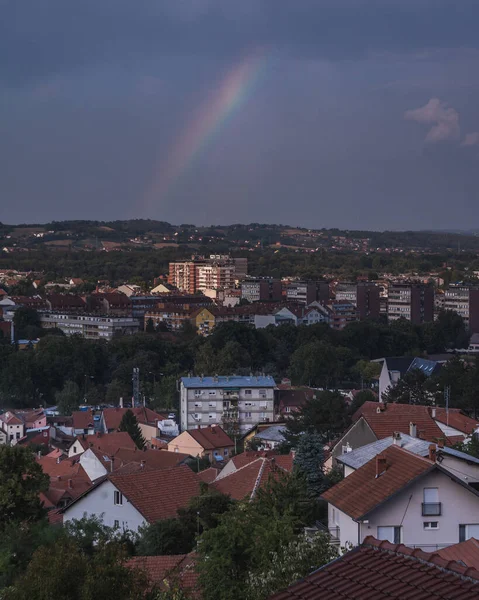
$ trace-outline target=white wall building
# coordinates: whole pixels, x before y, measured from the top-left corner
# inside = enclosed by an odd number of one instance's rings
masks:
[[[236,420],[240,431],[245,432],[259,422],[274,421],[274,395],[275,383],[273,378],[269,376],[248,377],[232,376],[217,376],[215,377],[185,377],[181,379],[180,392],[180,422],[182,431],[215,424],[224,425],[232,420]]]

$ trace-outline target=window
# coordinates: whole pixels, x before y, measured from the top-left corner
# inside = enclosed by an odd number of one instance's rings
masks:
[[[260,419],[262,420],[266,418],[266,412],[261,412],[260,415]]]
[[[245,391],[244,389],[244,394],[247,395],[251,396],[252,394],[252,390],[250,390],[246,389]]]
[[[216,413],[209,413],[209,420],[216,420]]]
[[[423,526],[424,530],[435,530],[439,528],[438,526],[438,522],[436,521],[432,521],[434,522],[423,522]]]
[[[214,390],[210,390],[209,393],[210,396],[214,396],[216,395],[216,391]]]
[[[262,389],[260,389],[259,392],[260,397],[262,398],[266,398],[267,396],[266,390]]]
[[[197,408],[201,408],[202,404],[201,402],[195,402],[195,405],[193,405]]]
[[[114,520],[114,528],[119,528],[119,522],[118,520]]]
[[[209,407],[216,407],[216,402],[209,402]]]
[[[248,419],[252,417],[252,413],[250,412],[245,412],[244,415],[245,418]]]
[[[122,493],[118,491],[114,491],[114,504],[117,505],[122,505],[123,503],[123,498]]]
[[[77,447],[75,445],[73,448],[73,451],[76,455],[77,451]]]
[[[290,406],[286,406],[285,408],[285,412],[288,413],[292,412],[291,411],[291,407]]]
[[[377,527],[377,538],[380,540],[386,540],[392,543],[397,544],[401,543],[401,526],[386,526],[384,527]]]
[[[479,538],[479,524],[463,524],[459,526],[459,542],[466,541],[472,537]]]
[[[425,516],[437,516],[441,515],[441,504],[439,501],[438,488],[424,488],[423,492],[422,515]]]
[[[228,449],[224,449],[224,456],[228,456]]]

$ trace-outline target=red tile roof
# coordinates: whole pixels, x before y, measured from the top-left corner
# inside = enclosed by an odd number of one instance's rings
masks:
[[[276,478],[289,471],[276,463],[276,459],[281,457],[260,457],[226,476],[211,484],[216,490],[231,497],[236,500],[241,500],[245,498],[253,499],[256,493],[257,489],[266,485],[270,477]]]
[[[74,411],[72,414],[73,428],[76,429],[83,430],[88,429],[92,429],[94,426],[93,412],[90,410],[85,411]]]
[[[230,460],[234,465],[238,469],[252,462],[261,457],[265,457],[269,458],[274,457],[277,465],[287,471],[291,472],[293,467],[293,454],[284,455],[280,455],[274,450],[270,450],[268,451],[246,451],[231,458]]]
[[[43,495],[44,505],[47,507],[57,507],[61,500],[73,500],[92,487],[92,483],[84,469],[79,463],[77,458],[65,458],[61,460],[51,457],[45,456],[36,460],[41,465],[42,469],[50,478],[50,483],[49,488]]]
[[[234,442],[220,426],[216,425],[197,429],[188,430],[188,434],[190,434],[205,450],[209,450],[227,447],[234,447]]]
[[[76,438],[72,445],[80,444],[84,450],[91,448],[97,449],[108,455],[113,454],[121,448],[124,449],[134,450],[138,448],[130,436],[127,432],[114,432],[107,434],[97,433],[89,435],[81,435]]]
[[[127,566],[131,568],[136,568],[145,572],[151,585],[156,586],[163,590],[167,589],[165,583],[178,583],[180,588],[187,593],[190,597],[199,598],[198,583],[198,575],[196,571],[196,553],[185,554],[187,555],[151,556],[139,556],[128,559]]]
[[[116,430],[119,428],[122,418],[127,411],[131,410],[139,423],[156,426],[156,422],[164,420],[166,417],[146,407],[128,408],[108,408],[103,410],[103,419],[107,430]]]
[[[417,478],[439,467],[429,460],[414,454],[397,446],[390,446],[379,455],[349,475],[340,482],[325,492],[321,497],[354,519],[359,519],[381,504],[397,492],[411,483]],[[386,459],[386,469],[380,476],[376,478],[376,462],[379,456]]]
[[[450,409],[448,416],[445,408],[438,408],[436,411],[436,420],[443,424],[447,424],[450,426],[467,435],[472,434],[479,425],[479,421],[471,418],[465,415],[458,409]]]
[[[112,475],[107,478],[114,484],[143,516],[150,524],[160,520],[175,517],[179,508],[186,507],[191,499],[200,494],[200,481],[195,473],[188,467],[183,465],[166,469],[149,471],[126,475]]]
[[[437,551],[437,554],[442,558],[446,560],[451,560],[462,563],[468,567],[471,567],[479,571],[479,541],[474,538],[467,539],[467,541],[452,545]]]
[[[382,439],[390,436],[396,431],[407,434],[409,434],[409,427],[411,422],[415,424],[417,428],[417,435],[422,439],[430,441],[434,441],[438,439],[443,439],[445,435],[430,414],[429,407],[418,405],[383,403],[367,401],[358,410],[353,417],[354,422],[362,416],[368,424],[378,439]]]
[[[209,484],[213,482],[216,478],[220,470],[215,468],[211,467],[199,472],[197,475],[199,479],[204,482]]]
[[[7,411],[6,413],[0,415],[0,420],[1,420],[7,425],[24,425],[23,421],[12,412],[11,411]]]
[[[110,454],[101,449],[91,448],[92,451],[102,463],[108,471],[112,470],[114,472],[128,465],[132,465],[131,471],[138,470],[142,464],[150,469],[163,469],[173,467],[178,465],[190,457],[186,454],[169,452],[164,450],[140,450],[135,447],[134,449],[120,448],[116,448]],[[136,464],[137,469],[133,468]]]
[[[269,600],[323,600],[334,598],[345,600],[386,600],[394,598],[398,600],[473,600],[479,598],[479,572],[475,570],[441,558],[438,553],[426,553],[421,550],[408,548],[401,544],[397,545],[367,537],[362,545],[346,553],[339,558],[315,571],[286,589],[272,596]]]

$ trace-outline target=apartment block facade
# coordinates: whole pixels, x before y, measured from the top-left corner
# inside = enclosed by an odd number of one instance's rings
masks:
[[[272,422],[274,418],[274,391],[276,386],[273,378],[269,376],[248,377],[232,376],[216,376],[214,377],[182,377],[180,385],[180,422],[182,431],[205,427],[215,424],[220,425],[230,435],[246,432],[259,422]]]
[[[388,321],[392,322],[401,318],[408,320],[417,325],[434,320],[434,291],[432,286],[426,284],[412,283],[405,283],[403,284],[394,284],[390,285],[388,295]]]
[[[466,327],[472,333],[479,333],[479,286],[469,286],[457,284],[452,284],[444,291],[443,309],[453,311],[460,315],[463,319]]]
[[[168,283],[180,290],[188,293],[193,294],[200,290],[211,289],[226,289],[234,287],[236,281],[241,281],[247,276],[247,258],[234,258],[228,255],[211,255],[207,258],[200,256],[193,256],[190,260],[173,262],[169,264],[169,268]]]
[[[354,305],[357,309],[359,319],[374,318],[379,318],[380,314],[380,291],[378,286],[372,282],[360,282],[358,283],[339,283],[336,288],[335,297],[337,301],[346,301]]]
[[[321,281],[317,282],[292,282],[287,285],[286,290],[286,298],[288,302],[297,302],[309,305],[310,304],[316,301],[323,303],[328,303],[330,296],[330,290],[329,283],[325,281]]]
[[[42,328],[59,328],[67,335],[79,334],[88,339],[104,339],[111,340],[114,335],[130,335],[139,331],[140,325],[139,320],[132,317],[105,316],[82,314],[56,313],[56,312],[41,311],[39,314]]]
[[[280,280],[270,279],[248,278],[241,283],[241,297],[250,302],[257,302],[272,301],[279,302],[282,298],[282,284]]]

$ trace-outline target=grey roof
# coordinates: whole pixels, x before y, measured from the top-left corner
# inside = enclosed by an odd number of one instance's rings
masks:
[[[397,371],[404,375],[407,371],[413,361],[413,357],[385,357],[384,361],[389,372],[390,371]]]
[[[276,387],[273,377],[269,376],[220,376],[216,377],[182,377],[181,380],[185,388],[253,388],[257,387],[266,388]]]
[[[284,439],[283,433],[287,428],[283,425],[273,425],[265,429],[256,435],[255,438],[266,441],[283,442],[285,438]]]
[[[377,441],[343,454],[337,457],[338,461],[354,469],[358,469],[393,444],[393,439],[390,435],[389,437]],[[415,454],[422,456],[428,455],[431,442],[412,437],[406,434],[401,434],[401,447]],[[441,452],[469,462],[479,464],[479,459],[460,451],[447,447],[443,447]]]
[[[410,371],[419,370],[424,373],[428,377],[440,370],[441,366],[437,361],[432,360],[428,360],[420,357],[416,357],[411,363],[408,369],[408,373]]]

